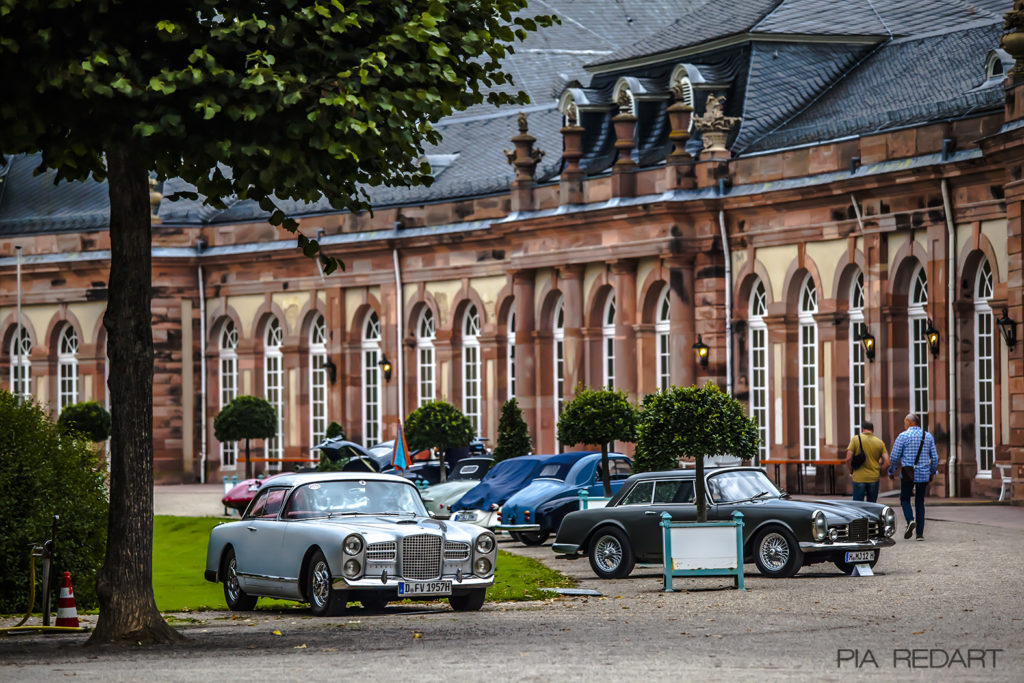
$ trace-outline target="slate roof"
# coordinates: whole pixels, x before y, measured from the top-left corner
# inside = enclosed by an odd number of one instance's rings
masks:
[[[0,165],[0,189],[0,237],[31,232],[67,232],[107,228],[109,212],[106,184],[93,182],[64,183],[54,186],[55,173],[50,170],[36,177],[33,173],[39,164],[40,154],[9,156],[6,167]]]

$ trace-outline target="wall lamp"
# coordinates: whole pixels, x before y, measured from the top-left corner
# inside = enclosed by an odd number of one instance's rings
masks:
[[[870,361],[874,362],[876,349],[875,342],[875,338],[868,330],[866,326],[862,326],[862,331],[859,338],[864,350],[866,358]]]
[[[382,356],[378,363],[384,375],[385,382],[389,382],[391,377],[392,371],[392,364],[383,353]]]
[[[927,327],[925,330],[925,336],[929,347],[934,357],[937,358],[939,354],[940,346],[940,337],[939,332],[933,325],[931,319],[928,319]]]
[[[1006,306],[1002,307],[1002,317],[996,321],[1000,331],[1008,350],[1013,350],[1017,342],[1016,329],[1017,322],[1008,317],[1008,310]]]
[[[707,367],[708,363],[709,347],[703,343],[701,335],[698,335],[698,341],[691,347],[696,351],[699,363],[703,367]]]
[[[326,371],[327,377],[331,385],[335,385],[337,374],[337,368],[333,361],[328,357],[324,363],[324,370]]]

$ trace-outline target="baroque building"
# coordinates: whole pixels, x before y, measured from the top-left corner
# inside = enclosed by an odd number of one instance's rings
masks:
[[[285,206],[300,228],[346,262],[346,271],[326,276],[250,202],[234,201],[223,211],[171,197],[184,186],[169,178],[154,190],[154,426],[157,479],[183,481],[236,473],[238,450],[213,438],[212,417],[237,394],[263,395],[278,409],[280,432],[257,449],[267,472],[310,458],[331,419],[366,445],[395,437],[397,421],[426,400],[441,398],[461,408],[482,436],[495,437],[502,402],[517,397],[539,453],[557,451],[556,415],[578,384],[621,388],[633,401],[672,385],[715,382],[745,403],[761,429],[760,463],[776,464],[785,487],[824,490],[858,425],[867,418],[890,445],[908,412],[920,413],[938,443],[941,464],[933,495],[1024,500],[1024,360],[1020,349],[1024,122],[1024,14],[1009,0],[853,0],[840,6],[820,0],[751,0],[740,7],[698,2],[565,2],[550,3],[563,23],[530,37],[507,64],[533,103],[525,108],[474,108],[439,123],[444,141],[425,155],[436,180],[429,188],[371,188],[374,214],[334,213],[327,204]],[[0,384],[59,409],[76,400],[107,400],[103,328],[109,255],[106,188],[102,183],[54,185],[32,157],[10,157],[0,175]]]

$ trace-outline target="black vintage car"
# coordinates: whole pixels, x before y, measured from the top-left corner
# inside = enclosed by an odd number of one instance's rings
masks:
[[[742,511],[745,562],[754,562],[763,576],[784,578],[795,575],[803,565],[830,561],[843,571],[850,574],[857,563],[876,564],[881,548],[894,545],[895,513],[889,506],[867,502],[839,501],[798,501],[779,491],[761,469],[752,467],[709,468],[705,473],[709,521],[730,520],[734,510]],[[604,508],[581,510],[568,514],[561,523],[552,550],[572,558],[588,555],[593,571],[601,578],[627,577],[635,563],[662,563],[663,529],[659,526],[661,512],[668,512],[674,521],[696,521],[695,470],[677,470],[632,475]]]

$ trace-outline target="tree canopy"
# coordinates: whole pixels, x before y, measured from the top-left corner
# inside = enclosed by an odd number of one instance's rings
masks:
[[[95,400],[68,405],[62,410],[57,422],[58,426],[65,431],[80,433],[93,442],[105,441],[111,434],[111,418],[109,412]]]
[[[0,154],[40,153],[41,169],[53,169],[58,180],[107,180],[110,203],[110,276],[104,325],[111,367],[110,511],[107,556],[97,581],[101,615],[89,642],[164,642],[180,638],[157,613],[151,587],[152,544],[153,426],[152,240],[148,182],[150,172],[163,179],[176,177],[195,188],[185,192],[218,209],[235,200],[255,200],[275,224],[297,232],[298,226],[278,202],[315,202],[325,197],[336,209],[357,210],[368,206],[363,186],[429,183],[429,166],[421,161],[424,148],[440,139],[432,124],[450,113],[487,100],[496,104],[527,103],[526,93],[516,92],[501,63],[513,43],[553,19],[520,15],[528,0],[431,0],[326,2],[303,0],[185,0],[173,3],[0,0]],[[340,259],[322,253],[317,242],[297,233],[297,245],[307,256],[319,258],[328,274],[341,265]]]
[[[408,415],[404,425],[404,432],[407,439],[407,446],[410,451],[433,448],[438,454],[440,461],[441,480],[446,481],[445,458],[445,450],[454,447],[467,447],[476,434],[471,420],[454,406],[444,401],[434,400],[423,404]]]
[[[753,459],[758,443],[757,422],[746,415],[743,405],[709,381],[704,387],[678,387],[648,395],[643,400],[638,416],[635,458],[637,472],[668,470],[677,468],[680,457],[694,458],[696,462],[698,521],[706,521],[706,500],[704,490],[704,457],[727,454],[745,459]]]
[[[575,396],[564,408],[558,420],[558,439],[561,444],[600,444],[602,455],[602,476],[605,497],[612,495],[608,463],[609,444],[614,441],[632,442],[635,437],[636,411],[624,392],[607,389],[591,390],[581,385],[576,388]]]
[[[532,451],[532,444],[527,425],[522,415],[517,399],[513,397],[509,399],[503,404],[499,421],[497,442],[493,452],[495,462],[528,454]]]
[[[243,395],[235,398],[220,410],[214,420],[214,434],[218,441],[225,442],[246,441],[246,478],[252,478],[250,452],[250,439],[268,439],[276,436],[278,429],[278,422],[275,409],[268,401],[255,396]]]

